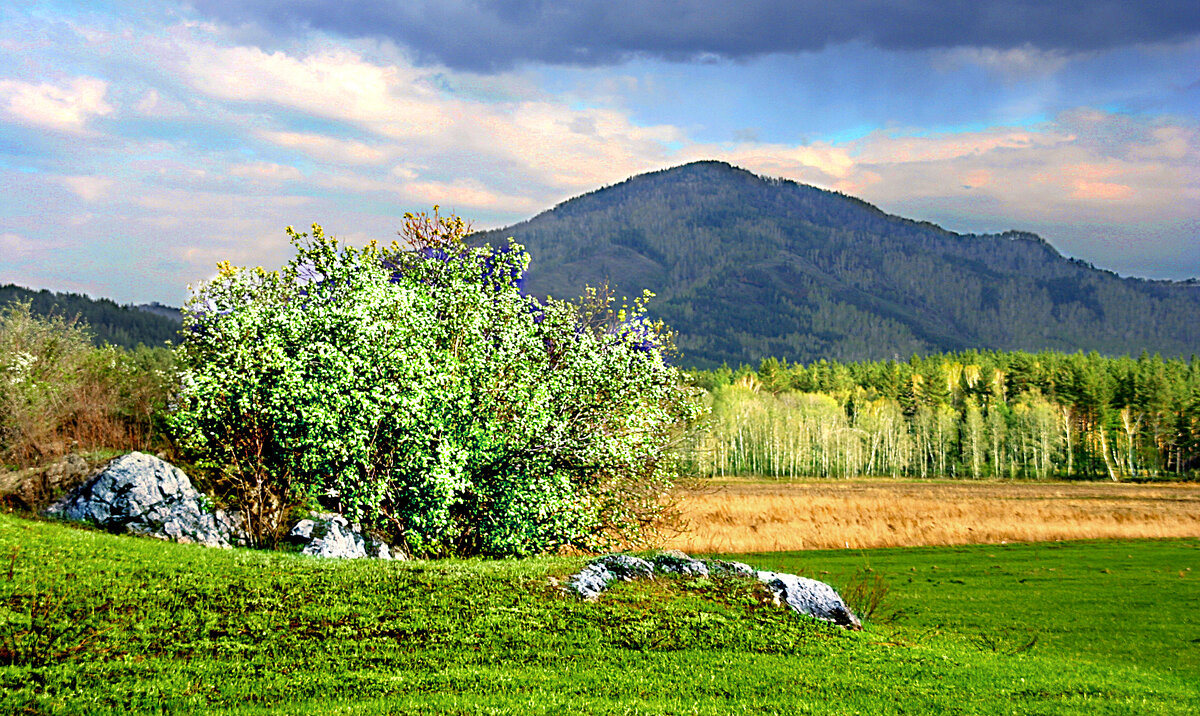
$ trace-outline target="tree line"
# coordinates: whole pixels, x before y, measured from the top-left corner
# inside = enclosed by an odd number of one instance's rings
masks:
[[[896,360],[840,363],[826,360],[794,365],[769,357],[756,366],[690,371],[693,384],[704,389],[712,411],[707,429],[698,431],[684,449],[685,459],[699,476],[762,475],[781,477],[852,477],[860,475],[931,478],[1107,479],[1193,478],[1200,474],[1200,362],[1147,355],[1110,358],[1094,353],[967,351]]]
[[[32,290],[11,284],[0,285],[0,309],[22,303],[27,306],[32,314],[44,318],[58,317],[87,327],[90,340],[97,346],[110,345],[133,350],[141,345],[159,348],[169,342],[178,343],[178,332],[182,317],[177,309],[157,304],[140,307],[119,305],[108,299],[96,299],[80,294]]]

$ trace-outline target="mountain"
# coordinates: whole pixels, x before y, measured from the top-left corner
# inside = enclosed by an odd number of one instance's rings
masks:
[[[182,320],[180,309],[155,303],[144,306],[121,306],[108,299],[93,299],[88,296],[74,293],[53,293],[47,290],[36,291],[11,284],[0,286],[0,310],[15,302],[29,302],[31,313],[41,316],[56,315],[71,319],[78,318],[87,325],[97,344],[110,344],[130,349],[142,344],[149,346],[161,346],[167,341],[178,342],[177,336]]]
[[[721,162],[698,162],[633,178],[567,201],[518,225],[474,235],[471,242],[497,242],[510,236],[526,246],[532,258],[526,286],[535,295],[577,296],[585,286],[606,282],[620,295],[638,296],[644,288],[657,293],[650,310],[678,331],[683,364],[697,367],[757,362],[768,355],[793,361],[882,359],[961,349],[1096,351],[1109,355],[1151,353],[1183,357],[1200,351],[1200,287],[1194,283],[1124,278],[1062,255],[1035,234],[964,235],[888,214],[859,199],[786,180],[765,178]]]
[[[168,318],[177,327],[182,325],[183,319],[182,308],[165,305],[158,302],[152,302],[148,304],[135,304],[132,307],[138,310],[154,314]]]

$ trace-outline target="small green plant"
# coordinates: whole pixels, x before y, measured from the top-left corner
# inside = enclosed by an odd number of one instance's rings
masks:
[[[884,610],[888,605],[888,597],[890,590],[890,586],[881,574],[875,573],[870,567],[858,569],[839,592],[843,600],[855,615],[862,620],[870,620],[878,613],[881,617],[885,614]]]
[[[982,650],[1008,655],[1013,655],[1028,651],[1038,643],[1038,635],[1030,629],[1001,628],[991,631],[981,631],[973,636],[971,641]]]
[[[644,299],[619,308],[601,292],[592,291],[579,303],[537,299],[520,292],[529,257],[519,245],[471,248],[462,241],[468,229],[461,219],[437,215],[406,215],[406,245],[347,247],[314,226],[311,235],[289,231],[297,255],[277,272],[220,265],[217,278],[201,287],[185,308],[182,385],[173,424],[180,441],[201,466],[224,474],[259,541],[269,541],[290,504],[316,502],[401,538],[411,554],[527,554],[568,546],[591,549],[646,541],[665,512],[663,499],[678,472],[668,445],[701,408],[664,356],[671,350],[668,331],[644,316]]]

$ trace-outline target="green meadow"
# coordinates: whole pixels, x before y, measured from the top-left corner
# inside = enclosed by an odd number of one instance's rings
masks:
[[[1200,711],[1200,540],[1088,542],[735,555],[758,567],[790,571],[830,581],[861,608],[875,606],[863,632],[848,632],[774,607],[760,587],[741,580],[668,579],[620,585],[592,604],[567,595],[557,584],[586,561],[578,557],[390,563],[327,561],[282,553],[210,549],[114,535],[0,513],[0,713],[337,713],[870,714],[979,713],[1188,714]]]

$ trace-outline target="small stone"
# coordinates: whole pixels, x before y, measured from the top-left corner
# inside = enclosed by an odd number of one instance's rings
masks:
[[[790,574],[765,571],[758,571],[756,577],[774,593],[777,602],[785,603],[795,611],[854,630],[861,630],[861,623],[831,586],[823,582]]]
[[[305,519],[298,522],[290,531],[287,537],[288,541],[306,543],[311,540],[313,531],[316,526],[316,522],[312,519]]]
[[[744,563],[734,561],[716,560],[706,561],[710,574],[717,576],[730,576],[755,577],[756,571],[754,568]]]

